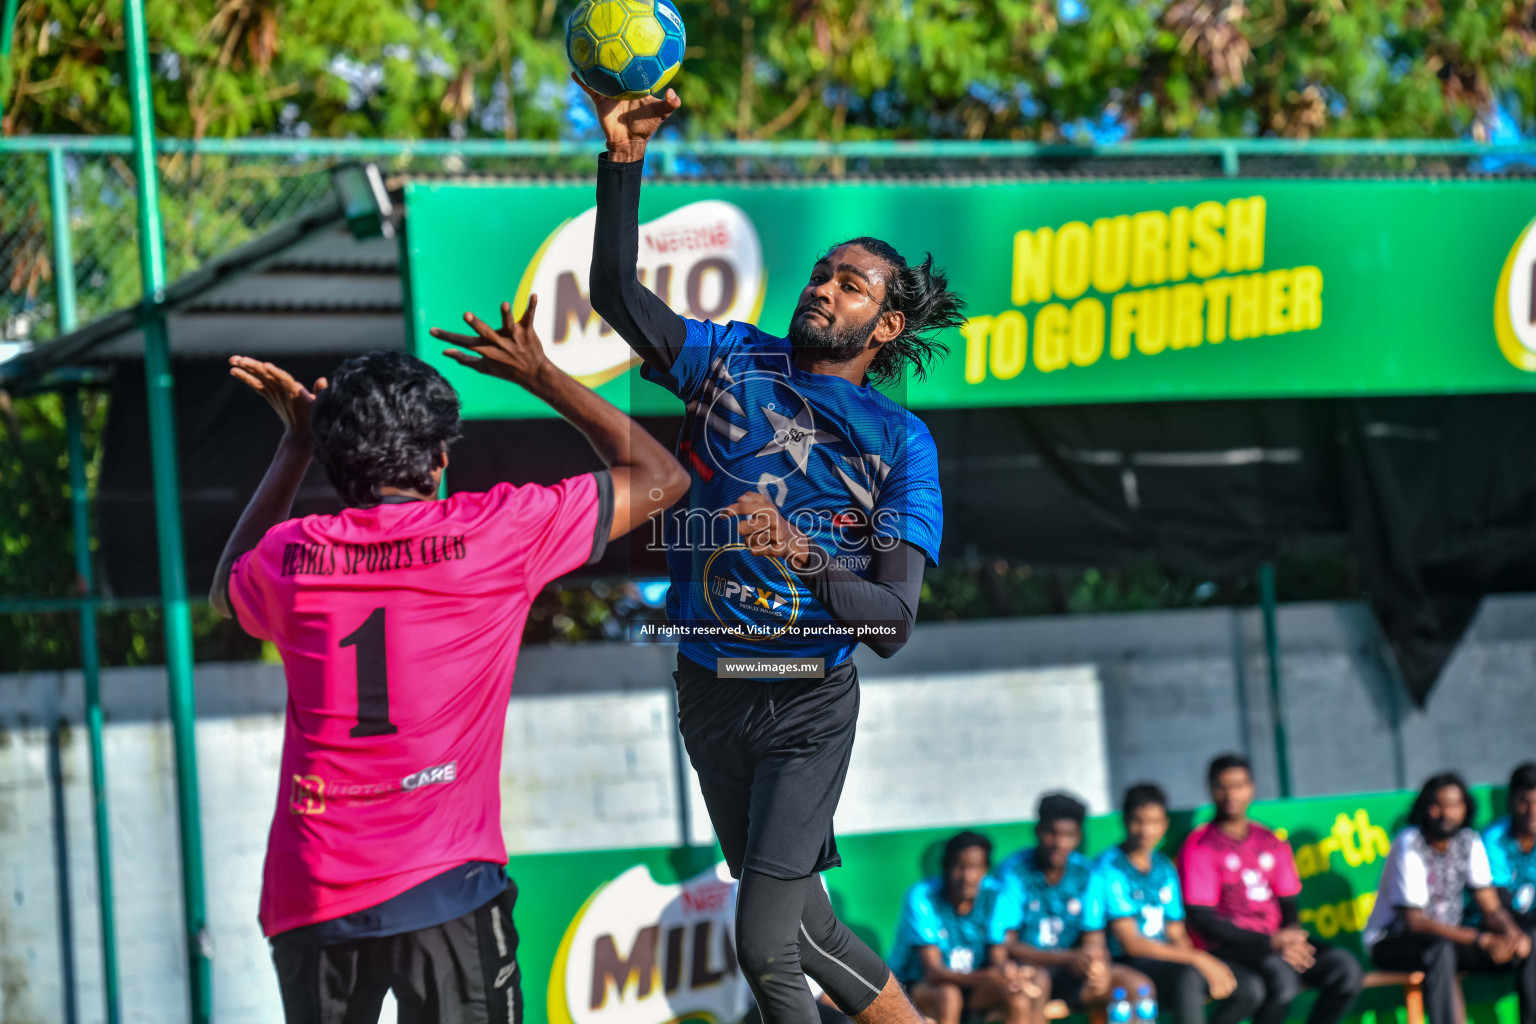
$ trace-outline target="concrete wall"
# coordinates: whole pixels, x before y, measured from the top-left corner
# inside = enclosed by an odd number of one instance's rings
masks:
[[[860,655],[865,681],[859,740],[837,824],[847,832],[1027,819],[1041,791],[1072,788],[1099,812],[1131,781],[1157,778],[1181,806],[1203,801],[1202,767],[1220,749],[1246,751],[1254,758],[1262,793],[1275,790],[1267,672],[1256,613],[1213,611],[926,625],[906,650],[888,662]],[[1536,756],[1530,720],[1536,673],[1536,597],[1489,601],[1425,710],[1410,709],[1382,659],[1369,613],[1355,605],[1288,605],[1280,615],[1292,770],[1298,795],[1395,788],[1441,767],[1459,768],[1477,782],[1499,781],[1515,761]],[[524,651],[507,719],[503,772],[503,828],[513,852],[671,844],[686,824],[695,842],[709,839],[707,817],[676,743],[670,682],[671,649],[596,646]],[[0,1022],[63,1021],[60,878],[67,879],[80,1020],[101,1020],[99,948],[89,776],[77,673],[0,677]],[[284,696],[280,670],[248,664],[199,666],[197,743],[218,1020],[240,1024],[276,1020],[276,988],[255,918],[262,854],[275,796]],[[184,986],[173,764],[162,673],[146,669],[113,671],[104,680],[114,868],[125,1020],[183,1021]],[[55,868],[62,835],[67,875]]]

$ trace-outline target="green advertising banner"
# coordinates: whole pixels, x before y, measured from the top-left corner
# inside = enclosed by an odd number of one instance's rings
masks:
[[[946,338],[951,354],[927,381],[910,383],[900,399],[915,408],[1117,402],[1154,400],[1522,391],[1536,384],[1536,180],[1226,180],[1177,181],[656,183],[642,191],[640,279],[679,312],[696,318],[746,320],[781,335],[817,256],[835,242],[872,233],[913,258],[930,251],[968,302],[969,323]],[[592,310],[587,282],[595,217],[592,183],[412,184],[406,194],[410,312],[416,345],[462,392],[467,417],[546,416],[547,410],[512,387],[480,377],[442,357],[427,328],[460,329],[468,308],[490,320],[504,299],[520,312],[530,293],[540,296],[535,324],[556,363],[634,413],[665,413],[678,407],[659,387],[635,381],[633,354]]]
[[[515,856],[509,869],[520,890],[516,914],[527,1020],[560,1024],[734,1024],[749,1005],[729,937],[734,903],[731,881],[714,849],[658,849]],[[1259,803],[1251,813],[1291,843],[1302,880],[1301,922],[1313,935],[1363,956],[1359,937],[1369,916],[1391,838],[1403,825],[1414,794],[1398,792]],[[941,846],[958,828],[838,837],[845,866],[824,876],[839,917],[876,950],[888,954],[903,896],[913,883],[938,873]],[[1513,1024],[1516,1015],[1509,978],[1469,979],[1470,1016],[1476,1024]],[[1367,990],[1355,1012],[1364,1024],[1395,1023],[1404,1003],[1401,989]],[[1033,842],[1032,824],[981,826],[994,844],[994,861]],[[1123,840],[1119,816],[1103,816],[1086,822],[1084,850],[1091,856]],[[1210,814],[1176,813],[1165,849],[1172,856],[1190,829]],[[1502,792],[1479,788],[1480,826],[1503,811]]]

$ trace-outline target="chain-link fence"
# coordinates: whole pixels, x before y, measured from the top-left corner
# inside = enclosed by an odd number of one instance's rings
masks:
[[[1536,145],[1493,147],[1442,141],[1377,143],[1157,140],[1088,149],[991,142],[855,143],[836,146],[814,142],[659,144],[651,170],[663,176],[699,179],[823,180],[883,178],[1144,179],[1231,177],[1440,177],[1536,175]],[[566,177],[591,175],[595,148],[590,144],[500,143],[492,140],[416,142],[254,139],[204,143],[168,142],[158,160],[168,277],[174,280],[328,196],[330,168],[348,159],[374,159],[397,181],[407,177]],[[0,339],[44,341],[57,334],[57,278],[50,187],[61,190],[70,222],[79,323],[136,303],[140,294],[135,185],[128,139],[0,139]]]

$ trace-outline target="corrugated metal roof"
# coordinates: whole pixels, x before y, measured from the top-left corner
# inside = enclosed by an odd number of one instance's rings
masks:
[[[351,353],[373,349],[405,348],[405,318],[396,239],[353,239],[336,205],[327,202],[302,214],[173,283],[167,291],[167,322],[172,355],[183,358],[220,358],[237,352],[264,358],[291,354]],[[10,383],[38,378],[58,369],[143,357],[143,339],[138,308],[114,312],[0,366],[0,381]]]

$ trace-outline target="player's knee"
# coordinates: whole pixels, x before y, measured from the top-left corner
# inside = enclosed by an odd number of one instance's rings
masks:
[[[1333,948],[1320,952],[1319,959],[1326,968],[1322,987],[1338,992],[1358,992],[1363,988],[1364,970],[1359,960],[1344,949]]]
[[[1234,1011],[1233,1017],[1247,1018],[1263,1004],[1266,994],[1265,984],[1258,975],[1245,971],[1240,973],[1235,972],[1235,987],[1229,1000],[1236,1002],[1244,1011],[1240,1013]]]
[[[1457,967],[1456,947],[1449,939],[1438,938],[1424,946],[1423,955],[1424,970],[1428,974],[1445,979],[1454,978]]]
[[[957,985],[950,983],[942,983],[936,987],[939,1007],[946,1020],[959,1020],[964,1008],[964,995]]]
[[[770,933],[767,929],[747,927],[744,922],[739,922],[736,953],[741,970],[750,980],[786,971],[798,971],[800,967],[798,945],[792,938]]]
[[[1177,998],[1180,1006],[1202,1006],[1206,997],[1208,989],[1204,979],[1194,967],[1183,966],[1177,974],[1177,991],[1159,995],[1159,1001],[1166,1001]]]
[[[1263,966],[1265,995],[1267,1002],[1288,1005],[1298,997],[1301,991],[1301,981],[1299,973],[1278,955],[1267,958]]]

